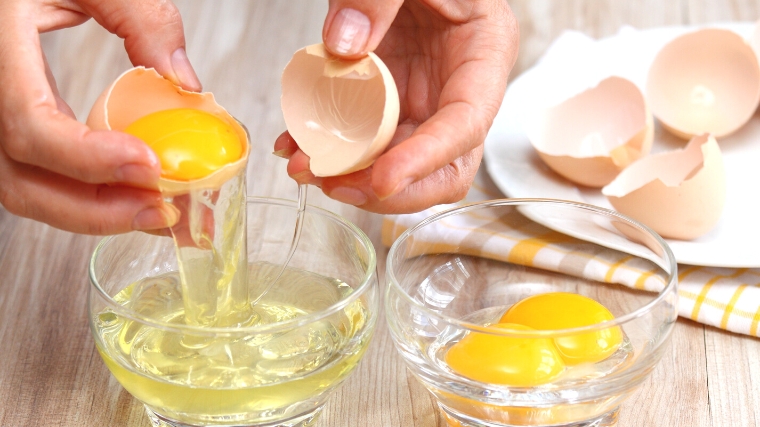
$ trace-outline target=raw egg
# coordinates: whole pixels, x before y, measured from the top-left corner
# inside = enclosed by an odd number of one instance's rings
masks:
[[[310,157],[310,170],[316,176],[333,176],[346,174],[366,168],[383,152],[393,137],[398,123],[399,111],[399,98],[394,80],[384,63],[373,53],[362,59],[351,61],[338,59],[330,54],[321,43],[303,48],[296,52],[283,71],[281,106],[288,130],[302,151]]]
[[[527,125],[526,131],[529,139],[543,161],[554,171],[573,182],[590,187],[601,187],[611,182],[621,170],[637,159],[648,154],[652,145],[654,127],[652,116],[641,92],[635,84],[621,77],[609,77],[597,85],[553,107],[546,109]]]
[[[612,182],[603,188],[602,192],[617,211],[645,224],[664,237],[669,238],[687,240],[696,238],[710,231],[719,221],[725,203],[726,191],[726,175],[721,152],[717,142],[712,136],[706,134],[692,139],[684,149],[655,154],[639,160],[627,168]]]
[[[578,294],[559,292],[533,295],[518,302],[508,309],[498,322],[523,325],[536,330],[556,330],[574,328],[593,325],[604,322],[613,320],[614,316],[608,309],[593,299]],[[622,333],[619,327],[611,327],[596,331],[574,335],[558,337],[553,340],[562,358],[567,365],[575,365],[583,363],[595,363],[606,359],[618,349],[622,342]]]
[[[662,48],[655,58],[649,71],[646,92],[653,112],[665,128],[680,137],[687,139],[710,132],[716,139],[733,133],[748,121],[754,113],[760,101],[760,66],[755,52],[741,36],[729,30],[711,28],[688,33],[673,40]]]
[[[494,384],[529,387],[549,383],[559,376],[564,370],[565,366],[560,355],[551,339],[545,338],[506,336],[481,332],[470,332],[446,352],[445,360],[449,367],[459,374],[477,381]],[[529,331],[533,329],[523,325],[507,323],[499,323],[491,327],[517,331]]]
[[[196,93],[183,90],[158,74],[155,70],[138,67],[127,71],[117,78],[97,99],[88,116],[87,124],[91,129],[125,131],[136,135],[154,148],[162,162],[162,175],[159,181],[159,189],[167,196],[185,194],[192,190],[217,189],[245,168],[250,150],[247,132],[228,112],[217,103],[212,93]]]
[[[124,131],[143,140],[158,156],[161,162],[162,175],[167,178],[180,181],[191,181],[205,177],[228,164],[238,160],[242,153],[242,145],[240,139],[231,126],[216,116],[201,110],[182,108],[151,113],[130,124]]]

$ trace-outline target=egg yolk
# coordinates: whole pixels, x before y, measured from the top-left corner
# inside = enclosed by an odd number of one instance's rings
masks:
[[[487,383],[517,386],[532,386],[549,383],[562,373],[565,367],[561,357],[550,338],[526,338],[502,336],[478,332],[470,332],[446,352],[445,361],[455,372],[474,380]],[[526,326],[515,324],[502,323],[491,326],[499,328],[515,330],[533,330]]]
[[[501,323],[514,323],[522,325],[538,330],[551,330],[572,328],[592,325],[615,319],[612,313],[597,301],[578,294],[557,292],[535,295],[522,300],[510,307],[500,320]],[[622,343],[622,332],[619,327],[611,327],[602,330],[576,335],[554,338],[554,341],[566,365],[575,365],[583,363],[594,363],[605,359],[615,352]]]
[[[160,111],[147,115],[130,124],[124,131],[143,140],[159,157],[162,170],[162,177],[180,181],[189,181],[202,178],[241,157],[243,149],[240,139],[229,123],[210,113],[196,109],[180,108]]]

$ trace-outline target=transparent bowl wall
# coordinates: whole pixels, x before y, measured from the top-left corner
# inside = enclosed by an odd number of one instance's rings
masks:
[[[288,266],[341,280],[354,289],[346,298],[330,293],[310,296],[309,304],[318,308],[314,313],[285,322],[242,328],[222,328],[169,325],[144,318],[141,314],[114,302],[112,297],[129,285],[141,279],[178,270],[175,249],[171,238],[135,233],[109,237],[101,242],[91,259],[90,272],[91,284],[89,302],[90,322],[96,344],[109,368],[123,386],[136,398],[146,405],[150,416],[189,425],[275,425],[282,420],[295,419],[317,413],[330,394],[350,373],[366,349],[376,322],[378,302],[375,251],[367,236],[347,220],[319,208],[307,207],[298,248]],[[104,345],[100,333],[103,327],[100,315],[107,311],[120,318],[130,320],[143,327],[159,329],[173,340],[202,340],[209,337],[222,337],[258,343],[263,347],[273,339],[286,336],[319,321],[327,322],[339,328],[351,327],[330,358],[300,377],[284,377],[282,381],[251,389],[244,395],[232,390],[220,390],[215,394],[194,395],[192,390],[178,388],[167,382],[157,381],[149,374],[129,367],[123,362],[130,355],[113,351]],[[296,204],[290,201],[250,198],[247,207],[247,249],[249,261],[283,264],[291,241],[296,217]],[[267,298],[297,305],[302,298],[296,283],[279,282],[268,294]],[[354,311],[355,307],[362,307],[362,315]]]
[[[386,314],[396,347],[412,372],[436,398],[445,415],[453,426],[607,425],[615,422],[619,405],[650,373],[662,355],[677,316],[676,265],[672,254],[662,239],[645,227],[614,212],[562,201],[513,199],[483,203],[455,209],[431,217],[400,235],[390,250],[387,266]],[[443,356],[448,341],[456,341],[471,332],[525,338],[559,338],[597,331],[612,326],[621,328],[626,338],[624,358],[616,353],[615,362],[605,361],[586,368],[588,372],[575,378],[531,387],[519,387],[482,383],[460,375],[448,367]],[[517,334],[481,325],[496,322],[509,306],[529,296],[547,292],[572,292],[590,297],[607,307],[617,319],[611,322],[583,328]],[[494,254],[494,240],[505,232],[504,221],[512,228],[546,231],[528,243],[535,248],[557,245],[568,255],[558,267],[551,270],[528,266],[502,260],[507,254]],[[634,266],[643,273],[629,285],[649,287],[647,291],[617,284],[621,271],[610,273],[598,280],[590,279],[591,259],[608,259]],[[462,238],[465,232],[459,229],[461,216],[468,216],[479,224],[479,233]],[[474,313],[480,313],[477,321],[472,321]]]

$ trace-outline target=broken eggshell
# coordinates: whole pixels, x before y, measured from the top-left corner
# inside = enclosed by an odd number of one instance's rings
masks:
[[[158,111],[179,108],[187,108],[201,110],[212,114],[229,124],[239,137],[243,148],[240,159],[223,167],[204,177],[193,181],[181,181],[159,177],[159,188],[166,197],[187,193],[191,190],[210,189],[218,188],[245,168],[250,150],[249,138],[243,126],[215,101],[213,94],[192,92],[184,90],[163,77],[152,68],[136,67],[123,73],[101,94],[94,104],[86,122],[92,130],[113,130],[122,131],[139,118]]]
[[[704,133],[710,133],[717,138],[731,134],[745,124],[755,112],[760,101],[760,67],[756,53],[743,38],[732,31],[721,29],[703,29],[677,37],[662,48],[655,58],[649,71],[646,89],[647,98],[654,114],[666,129],[685,140]]]
[[[526,132],[532,144],[543,161],[554,171],[573,182],[590,187],[601,187],[612,181],[621,170],[637,159],[648,154],[651,149],[654,129],[653,120],[642,93],[635,84],[621,77],[609,77],[597,85],[555,106],[542,111],[527,127]]]
[[[399,98],[394,80],[384,63],[372,52],[362,59],[350,61],[339,59],[331,55],[321,43],[303,48],[296,52],[283,71],[281,105],[285,121],[289,132],[303,152],[310,157],[310,170],[316,176],[330,176],[343,175],[366,168],[383,152],[393,137],[398,123],[399,111]]]
[[[656,154],[640,159],[621,172],[617,178],[601,190],[617,211],[643,223],[664,237],[675,239],[688,240],[696,238],[710,231],[717,223],[722,213],[726,194],[726,181],[724,165],[720,149],[714,137],[707,133],[692,139],[684,149]]]

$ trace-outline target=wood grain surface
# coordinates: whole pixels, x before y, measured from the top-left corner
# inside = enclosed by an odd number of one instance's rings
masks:
[[[0,208],[0,427],[53,426],[70,427],[149,426],[142,407],[112,378],[95,350],[86,320],[87,262],[98,238],[67,233],[12,215]],[[279,106],[279,74],[292,53],[304,45],[320,41],[321,27],[326,11],[327,0],[188,0],[176,2],[184,18],[188,52],[205,87],[250,129],[254,143],[249,170],[249,194],[294,198],[297,186],[285,175],[286,161],[271,155],[273,140],[285,129]],[[672,338],[671,348],[650,378],[622,408],[619,427],[727,427],[760,426],[760,340],[732,334],[680,319]],[[749,0],[509,0],[521,26],[520,55],[513,76],[530,67],[562,30],[575,29],[595,37],[612,36],[623,24],[640,28],[726,21],[750,21],[760,18],[760,1]],[[445,427],[427,391],[409,374],[393,347],[383,319],[361,366],[331,398],[318,425],[324,427]],[[96,97],[113,79],[130,66],[121,41],[91,21],[81,26],[43,35],[42,43],[62,94],[83,121]],[[342,214],[363,229],[377,246],[381,282],[387,249],[380,244],[381,217],[332,201],[313,188],[308,202]]]

